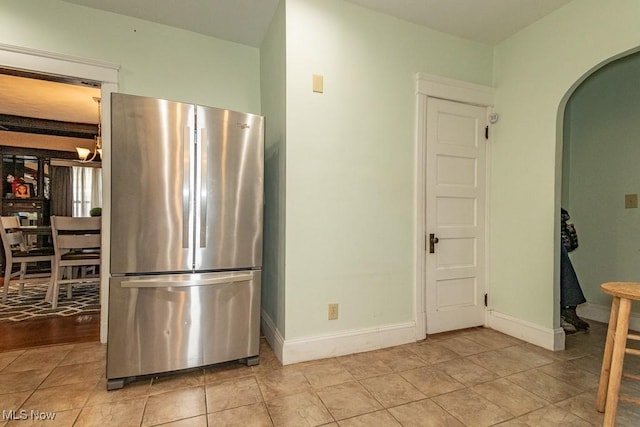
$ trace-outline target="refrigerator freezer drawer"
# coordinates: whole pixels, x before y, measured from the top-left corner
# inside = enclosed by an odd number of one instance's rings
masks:
[[[110,280],[109,322],[107,356],[107,378],[110,380],[184,369],[257,356],[259,352],[261,270],[249,271],[157,276],[115,277]]]

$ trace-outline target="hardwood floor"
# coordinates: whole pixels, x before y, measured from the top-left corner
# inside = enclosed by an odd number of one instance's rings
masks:
[[[82,315],[41,319],[27,320],[19,322],[0,322],[0,352],[17,349],[21,349],[55,344],[78,343],[84,342],[99,341],[100,329],[100,315]]]

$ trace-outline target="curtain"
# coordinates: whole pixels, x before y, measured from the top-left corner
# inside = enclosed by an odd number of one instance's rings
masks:
[[[102,203],[102,186],[101,169],[92,167],[77,167],[73,166],[73,217],[86,217],[90,216],[90,210],[94,207],[101,207]]]
[[[51,169],[51,214],[59,216],[72,216],[73,210],[73,196],[72,173],[72,167],[52,166]]]
[[[91,200],[91,207],[102,207],[102,179],[101,168],[91,168],[92,170]]]

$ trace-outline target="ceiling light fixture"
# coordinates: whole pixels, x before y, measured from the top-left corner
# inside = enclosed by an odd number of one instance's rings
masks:
[[[76,147],[76,151],[81,162],[90,162],[94,160],[99,155],[102,159],[101,122],[101,99],[97,97],[93,97],[93,99],[98,105],[98,123],[97,134],[95,137],[95,145],[92,153],[89,149],[80,147]]]

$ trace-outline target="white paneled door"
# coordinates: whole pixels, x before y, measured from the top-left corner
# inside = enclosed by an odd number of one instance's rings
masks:
[[[429,334],[483,325],[485,317],[485,239],[486,157],[486,108],[477,106],[428,97],[427,105],[426,144],[426,236],[425,248],[426,306],[426,330]]]

